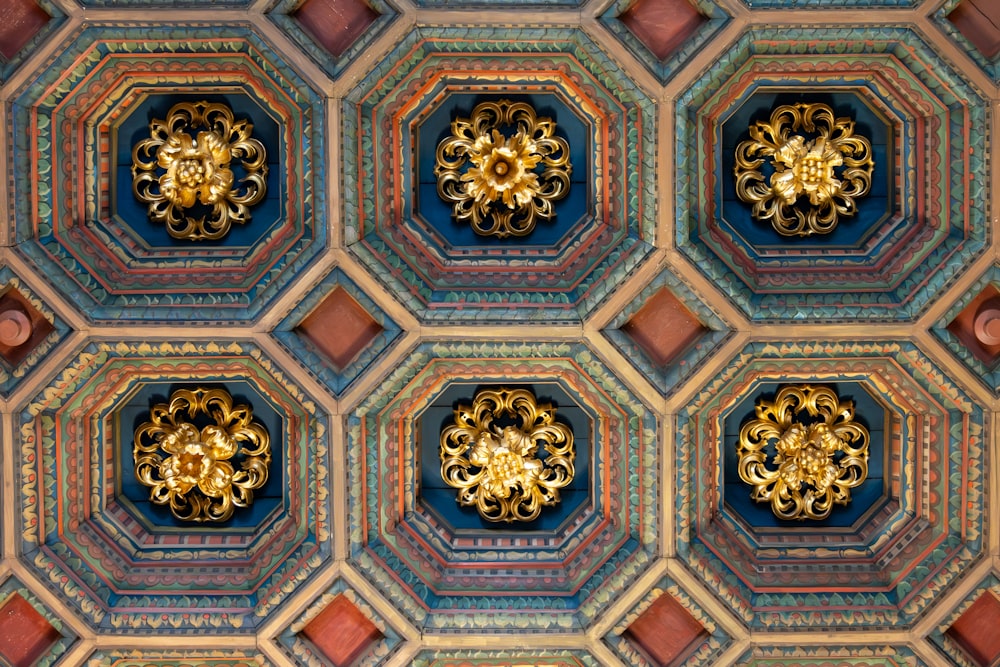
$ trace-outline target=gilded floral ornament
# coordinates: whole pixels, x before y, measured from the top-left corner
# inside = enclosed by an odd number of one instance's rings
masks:
[[[853,216],[857,210],[855,200],[869,193],[874,164],[871,145],[867,138],[854,135],[854,122],[847,118],[835,118],[832,110],[827,104],[799,104],[776,107],[768,122],[758,121],[749,128],[751,139],[737,145],[735,160],[736,193],[742,201],[753,204],[752,214],[757,220],[770,221],[777,233],[787,236],[806,236],[832,232],[841,217]]]
[[[252,503],[253,491],[261,488],[267,480],[271,456],[269,435],[262,425],[253,421],[251,407],[244,405],[234,406],[232,398],[225,390],[198,388],[193,390],[180,389],[173,393],[168,404],[157,404],[152,407],[149,421],[142,424],[134,434],[135,474],[141,483],[151,488],[150,499],[155,504],[169,504],[172,513],[181,520],[199,522],[220,522],[230,518],[236,507],[247,507]],[[241,459],[240,470],[234,468],[235,457]],[[206,424],[199,429],[195,421]]]
[[[869,431],[855,420],[852,401],[840,401],[833,390],[823,386],[793,385],[781,388],[773,401],[761,400],[755,408],[756,417],[741,427],[738,445],[738,470],[740,478],[753,487],[751,497],[758,502],[770,502],[775,515],[782,519],[823,519],[829,515],[834,504],[846,505],[850,500],[850,489],[863,483],[868,475]]]
[[[555,505],[560,499],[559,490],[572,482],[574,475],[574,449],[572,432],[567,426],[555,421],[555,410],[550,404],[537,404],[534,396],[529,390],[501,388],[497,390],[483,390],[477,393],[471,406],[459,406],[455,411],[455,422],[442,431],[440,439],[441,475],[447,484],[459,490],[457,501],[463,506],[475,506],[484,519],[494,522],[531,521],[538,517],[542,507]],[[547,454],[543,460],[537,456],[540,444]]]
[[[477,234],[502,238],[527,235],[534,229],[537,219],[549,219],[555,216],[553,202],[563,198],[569,190],[571,169],[568,142],[555,134],[555,122],[547,117],[537,118],[533,108],[524,102],[501,101],[480,103],[473,110],[471,118],[458,118],[451,123],[452,136],[446,138],[437,147],[435,172],[439,196],[453,206],[453,215],[458,221],[470,223]],[[507,128],[514,130],[512,136],[506,136],[500,131]]]
[[[263,200],[266,192],[266,152],[262,143],[251,136],[253,125],[246,120],[235,121],[233,112],[223,104],[203,102],[175,104],[169,111],[165,120],[154,119],[150,124],[151,135],[133,147],[133,192],[140,201],[148,205],[148,215],[154,222],[164,223],[171,237],[195,241],[220,239],[228,233],[232,223],[244,224],[250,220],[249,207]],[[233,160],[239,160],[245,175],[241,180],[243,187],[234,187]]]

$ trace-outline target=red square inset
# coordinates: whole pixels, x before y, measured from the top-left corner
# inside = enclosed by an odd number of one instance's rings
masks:
[[[653,662],[661,667],[671,667],[681,664],[688,656],[706,633],[704,627],[678,602],[668,594],[663,594],[628,627],[625,634],[649,656]]]
[[[981,667],[993,667],[1000,664],[1000,599],[988,590],[976,600],[947,630],[947,634],[959,644]]]
[[[669,289],[663,288],[652,296],[629,320],[622,328],[651,358],[658,366],[666,366],[708,330]]]
[[[638,0],[618,17],[638,39],[661,61],[666,59],[680,48],[700,26],[707,19],[687,0]]]
[[[43,9],[32,0],[6,0],[0,3],[0,54],[7,60],[11,60],[44,26],[51,18]]]
[[[307,0],[295,11],[294,16],[313,37],[336,58],[342,55],[364,32],[378,17],[378,13],[373,10],[362,0]]]
[[[345,368],[382,330],[381,325],[339,285],[296,327],[297,331],[309,340],[332,361],[339,371]]]
[[[307,624],[301,632],[336,667],[347,667],[383,636],[376,626],[347,598],[342,594],[334,598],[329,605]]]
[[[993,0],[962,0],[947,17],[964,36],[988,59],[994,58],[1000,51],[1000,4]]]
[[[48,651],[61,635],[31,604],[16,592],[0,608],[0,655],[14,667],[29,667]]]

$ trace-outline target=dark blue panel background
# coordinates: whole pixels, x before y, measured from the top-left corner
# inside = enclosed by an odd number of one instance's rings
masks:
[[[246,94],[232,94],[164,95],[151,95],[140,103],[118,128],[114,170],[117,184],[113,209],[150,247],[181,246],[185,247],[200,246],[241,247],[252,245],[278,221],[282,214],[284,160],[278,124]],[[267,191],[264,201],[250,207],[251,221],[246,224],[233,224],[229,233],[219,240],[194,242],[171,237],[167,232],[165,225],[151,222],[148,217],[148,207],[137,200],[132,191],[132,149],[140,141],[150,136],[149,123],[155,119],[165,120],[172,106],[180,102],[200,102],[225,103],[233,110],[235,120],[248,119],[253,125],[251,136],[259,140],[265,147],[268,162]],[[235,177],[234,186],[246,175],[238,158],[229,163]],[[189,210],[194,217],[199,217],[212,209],[200,205]],[[194,138],[199,130],[195,129],[188,132]]]
[[[885,121],[877,115],[853,93],[829,93],[805,91],[801,93],[789,92],[756,92],[722,125],[722,170],[723,216],[733,229],[752,245],[769,246],[786,244],[790,247],[856,247],[893,210],[892,191],[889,185],[890,175],[891,135]],[[871,188],[867,195],[855,200],[858,210],[856,215],[840,219],[837,226],[831,233],[806,237],[786,237],[776,232],[769,221],[759,222],[752,218],[752,205],[741,202],[736,195],[734,172],[736,147],[742,141],[750,139],[748,128],[756,121],[769,121],[772,111],[780,105],[800,103],[822,103],[831,107],[836,118],[849,117],[855,121],[855,135],[867,138],[871,143],[875,165],[873,170]],[[762,171],[766,184],[772,171],[765,162]],[[803,132],[808,140],[813,135]]]
[[[261,395],[246,382],[232,382],[189,385],[174,383],[155,383],[144,385],[126,404],[119,413],[116,437],[120,446],[116,458],[120,473],[118,483],[119,493],[129,500],[154,526],[192,530],[214,530],[219,528],[252,529],[267,517],[281,502],[285,487],[284,427],[282,418]],[[195,389],[196,387],[225,389],[232,395],[235,405],[245,404],[251,407],[254,420],[264,425],[271,439],[272,458],[267,482],[262,488],[254,492],[252,505],[247,508],[236,508],[233,517],[224,522],[200,523],[181,521],[174,516],[167,505],[156,505],[149,501],[149,488],[139,483],[134,472],[133,437],[137,428],[149,419],[151,407],[157,403],[168,403],[170,395],[177,389]],[[235,456],[231,461],[238,471],[240,458]]]
[[[590,137],[591,129],[554,94],[507,95],[452,94],[422,122],[417,131],[417,172],[418,190],[413,209],[452,246],[481,246],[508,247],[512,244],[538,246],[554,246],[578,220],[589,211],[588,176],[592,172]],[[548,117],[556,122],[555,134],[567,140],[570,148],[571,182],[569,191],[563,199],[554,202],[555,217],[550,221],[538,220],[535,228],[527,237],[509,237],[504,239],[476,234],[469,223],[458,223],[452,219],[452,208],[438,196],[434,171],[436,150],[441,141],[451,136],[450,122],[459,117],[469,118],[478,103],[502,99],[527,103],[535,109],[537,117]],[[514,134],[510,128],[500,127],[501,132],[506,136]]]
[[[835,504],[828,518],[821,520],[786,521],[778,519],[773,513],[770,503],[753,501],[750,496],[751,487],[739,478],[737,449],[740,427],[755,416],[754,409],[759,399],[773,400],[782,383],[765,383],[738,404],[725,420],[723,477],[725,504],[752,527],[849,527],[882,496],[886,488],[884,477],[885,443],[884,429],[885,411],[858,383],[843,383],[822,383],[834,390],[841,401],[850,400],[854,403],[856,421],[866,427],[870,434],[868,477],[861,485],[851,490],[851,501],[845,506]],[[773,457],[774,451],[772,445],[766,449],[769,462]]]
[[[483,520],[475,507],[461,507],[457,501],[458,490],[449,486],[442,480],[440,470],[440,434],[446,426],[454,423],[454,410],[459,404],[471,405],[476,392],[483,388],[499,388],[493,384],[488,387],[464,384],[454,384],[447,388],[419,418],[417,423],[420,479],[419,497],[425,506],[456,529],[538,531],[554,531],[581,506],[586,502],[589,496],[591,451],[591,420],[588,414],[574,404],[567,393],[558,384],[542,383],[533,385],[502,385],[508,388],[525,388],[534,393],[539,403],[551,403],[556,409],[556,420],[569,426],[573,434],[576,455],[574,460],[575,470],[574,480],[560,491],[560,502],[554,507],[543,507],[540,516],[532,522],[496,523]],[[545,451],[539,447],[538,457],[544,461]]]

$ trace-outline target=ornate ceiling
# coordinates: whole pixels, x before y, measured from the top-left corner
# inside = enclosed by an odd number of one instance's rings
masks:
[[[0,195],[0,398],[2,437],[0,663],[15,665],[414,665],[995,666],[1000,664],[1000,441],[993,435],[1000,403],[1000,270],[991,193],[1000,183],[989,152],[1000,98],[1000,9],[986,0],[186,0],[7,0],[0,9],[0,79],[7,183]]]

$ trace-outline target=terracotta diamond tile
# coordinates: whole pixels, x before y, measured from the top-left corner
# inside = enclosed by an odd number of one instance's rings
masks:
[[[61,635],[32,605],[19,594],[14,592],[0,608],[0,657],[14,667],[27,667],[33,664],[52,647]]]
[[[996,312],[1000,305],[1000,290],[989,284],[984,290],[963,309],[947,327],[977,358],[987,364],[993,364],[1000,356],[1000,335],[994,335],[994,327],[1000,328],[1000,312]],[[995,312],[999,317],[991,317]],[[977,319],[979,323],[977,330]]]
[[[16,366],[54,330],[54,325],[14,288],[0,294],[0,357],[11,366]]]
[[[683,44],[707,19],[687,0],[637,0],[619,18],[658,59],[664,60],[680,48]]]
[[[378,17],[378,13],[373,10],[362,0],[307,0],[295,11],[294,16],[305,29],[326,49],[336,57],[342,55],[364,32]]]
[[[947,17],[964,36],[986,57],[992,59],[1000,52],[1000,4],[994,0],[962,0]]]
[[[1000,598],[988,591],[982,595],[952,624],[946,633],[953,639],[982,667],[993,667],[1000,664],[1000,602]]]
[[[344,288],[338,286],[296,327],[296,331],[310,341],[337,366],[338,370],[342,370],[384,329]]]
[[[0,3],[0,54],[8,61],[14,58],[17,54],[45,25],[51,18],[43,9],[32,0],[6,0]]]
[[[657,292],[622,326],[622,330],[635,340],[657,365],[665,366],[669,363],[708,330],[686,306],[666,287]]]
[[[348,598],[341,593],[329,605],[306,625],[301,632],[335,667],[345,667],[351,664],[375,642],[384,637],[379,630]]]
[[[678,602],[668,594],[663,594],[652,603],[626,630],[625,635],[648,655],[655,664],[665,667],[682,664],[694,647],[706,633],[705,628]]]

